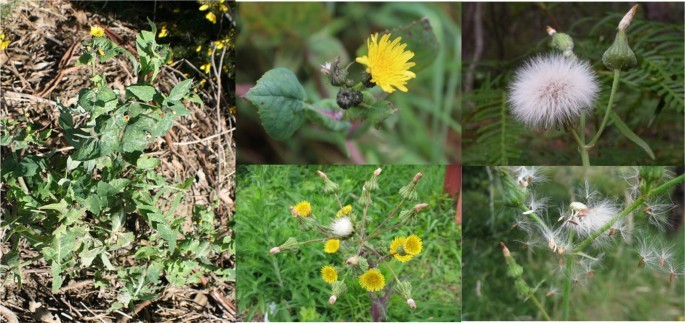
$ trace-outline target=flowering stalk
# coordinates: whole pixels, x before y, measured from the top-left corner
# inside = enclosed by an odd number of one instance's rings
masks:
[[[573,258],[569,257],[566,261],[565,266],[565,270],[566,280],[564,286],[563,295],[562,302],[563,300],[562,309],[562,321],[567,321],[568,319],[569,308],[570,296],[570,292],[572,284]],[[570,245],[573,241],[574,231],[570,231],[568,241]]]
[[[615,69],[613,72],[613,81],[609,99],[604,118],[597,132],[593,138],[583,149],[583,150],[587,151],[595,146],[599,138],[603,132],[607,123],[613,106],[613,102],[614,98],[620,79],[620,69]]]
[[[639,198],[628,207],[618,214],[593,234],[581,242],[575,249],[578,253],[592,243],[596,239],[610,229],[616,223],[637,209],[651,197],[659,194],[672,187],[685,181],[685,173],[672,179],[658,187],[648,192],[646,195]]]

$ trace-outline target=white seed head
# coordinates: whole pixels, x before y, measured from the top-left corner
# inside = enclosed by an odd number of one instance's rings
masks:
[[[515,175],[517,179],[517,184],[523,188],[527,188],[530,184],[539,182],[544,181],[544,177],[541,173],[539,167],[519,167],[515,169],[516,174]]]
[[[588,207],[584,204],[580,202],[571,202],[570,204],[570,208],[575,211],[579,211],[588,209]]]
[[[607,200],[602,200],[591,206],[585,206],[584,204],[577,202],[571,203],[571,209],[575,211],[568,217],[568,226],[581,236],[584,237],[592,235],[611,220],[615,215],[619,213],[619,209],[611,202]]]
[[[558,127],[576,123],[582,113],[591,112],[599,89],[596,76],[588,63],[571,57],[565,57],[559,54],[549,54],[531,59],[522,67],[517,70],[514,80],[509,89],[509,100],[513,115],[519,120],[531,128],[545,128]]]
[[[331,223],[330,228],[333,234],[338,237],[346,237],[350,235],[353,231],[353,226],[349,217],[342,217],[337,219]]]
[[[668,229],[672,226],[670,222],[670,213],[675,207],[673,204],[661,201],[656,200],[654,201],[649,201],[646,206],[641,210],[648,216],[648,223],[660,230],[664,230]]]

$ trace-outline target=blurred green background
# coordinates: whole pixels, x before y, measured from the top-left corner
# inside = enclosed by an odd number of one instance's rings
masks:
[[[524,268],[523,277],[531,288],[541,283],[536,295],[552,318],[557,320],[561,319],[561,292],[563,285],[558,268],[558,257],[552,256],[546,246],[528,249],[521,243],[527,239],[525,232],[512,227],[518,212],[501,204],[501,188],[498,183],[497,168],[475,167],[464,167],[463,196],[465,213],[464,222],[464,320],[543,320],[531,301],[525,301],[517,295],[513,282],[506,274],[506,266],[499,243],[504,242],[511,251],[518,264]],[[683,185],[672,193],[673,202],[680,205],[672,214],[672,221],[678,221],[677,229],[667,232],[650,232],[676,247],[674,253],[680,264],[681,275],[673,283],[669,283],[669,274],[643,268],[637,268],[639,257],[635,250],[633,234],[633,244],[627,244],[623,241],[603,251],[603,260],[595,271],[595,278],[589,278],[587,283],[574,286],[571,291],[569,319],[574,321],[589,320],[659,320],[672,321],[685,319],[685,285],[682,274],[685,251],[685,236],[683,228]],[[537,198],[549,197],[548,219],[555,221],[559,216],[557,207],[570,203],[572,195],[583,185],[586,176],[603,197],[616,198],[616,202],[623,202],[627,186],[622,176],[629,169],[625,167],[549,167],[542,171],[548,180],[532,186]],[[635,226],[646,227],[642,218],[635,218]],[[601,254],[590,247],[586,252],[593,257]],[[551,288],[558,288],[557,295],[546,297]]]
[[[370,298],[354,279],[347,282],[348,291],[339,297],[333,306],[329,306],[330,286],[320,278],[320,269],[325,265],[345,262],[339,253],[328,255],[323,252],[323,243],[303,245],[297,253],[285,252],[274,255],[269,254],[270,249],[281,244],[289,237],[296,237],[299,242],[319,238],[315,233],[300,231],[288,208],[303,200],[309,201],[320,222],[327,224],[337,211],[337,204],[333,197],[321,193],[323,182],[315,170],[325,171],[329,178],[339,184],[343,204],[355,204],[363,182],[369,178],[377,166],[239,166],[237,172],[237,206],[236,215],[237,287],[239,311],[245,321],[262,321],[266,318],[271,321],[371,321]],[[461,321],[461,227],[455,224],[455,201],[442,193],[445,168],[440,166],[385,166],[379,178],[379,190],[372,195],[374,203],[369,210],[370,221],[377,224],[400,200],[397,191],[412,180],[418,171],[425,173],[417,189],[420,202],[428,203],[431,207],[421,212],[415,225],[385,233],[381,238],[389,244],[393,237],[414,233],[422,237],[424,249],[418,258],[403,264],[391,260],[391,266],[401,279],[412,283],[412,294],[418,307],[410,311],[404,299],[396,294],[390,297],[387,314],[389,321]],[[383,271],[387,282],[393,274]]]
[[[383,122],[378,130],[374,128],[359,137],[349,138],[307,123],[288,140],[277,141],[267,135],[259,120],[256,108],[243,99],[236,100],[241,122],[236,135],[239,163],[326,163],[330,164],[355,163],[444,164],[458,160],[460,126],[457,121],[458,91],[461,80],[461,44],[459,22],[461,17],[460,4],[450,3],[239,3],[239,34],[237,45],[237,94],[243,96],[265,72],[275,67],[286,67],[294,71],[305,88],[310,102],[336,96],[337,89],[329,85],[321,74],[319,66],[340,55],[342,66],[355,59],[357,50],[365,46],[370,34],[401,27],[427,16],[440,45],[432,64],[408,83],[409,93],[395,92],[388,98],[399,108],[398,112]]]
[[[539,54],[551,52],[545,26],[550,26],[573,37],[574,51],[581,59],[589,61],[600,80],[600,95],[596,104],[595,117],[589,118],[586,128],[591,136],[596,133],[608,102],[613,75],[601,62],[602,54],[614,40],[617,24],[634,3],[570,3],[469,3],[464,5],[463,35],[464,45],[463,158],[464,165],[581,165],[581,159],[572,137],[564,131],[552,129],[546,131],[528,129],[510,115],[506,101],[507,88],[516,69],[524,64],[526,60]],[[684,156],[685,63],[685,27],[683,23],[684,3],[654,3],[640,3],[635,17],[627,32],[628,40],[637,57],[638,66],[623,73],[612,110],[640,137],[650,146],[656,156],[654,160],[641,148],[627,138],[610,122],[595,148],[590,153],[590,162],[594,165],[683,165]]]

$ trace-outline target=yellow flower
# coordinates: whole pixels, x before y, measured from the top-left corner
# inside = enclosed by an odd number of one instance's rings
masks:
[[[104,35],[104,29],[98,26],[91,26],[90,33],[91,36],[96,37],[103,37]]]
[[[336,217],[341,217],[349,215],[352,209],[351,205],[346,205],[336,213]]]
[[[373,34],[367,42],[368,48],[368,52],[366,56],[356,58],[356,61],[367,66],[366,70],[371,76],[371,81],[381,87],[384,92],[391,93],[398,89],[403,92],[407,92],[406,84],[408,80],[417,76],[408,69],[416,65],[414,62],[409,62],[410,59],[414,57],[414,53],[410,51],[405,51],[406,44],[400,44],[401,37],[396,38],[391,42],[389,39],[391,34],[386,34],[381,37],[380,42],[378,40],[378,34]]]
[[[205,64],[203,65],[199,68],[205,72],[205,73],[209,73],[210,67],[211,67],[210,64]]]
[[[334,267],[327,265],[328,266],[324,266],[321,270],[321,274],[323,279],[326,283],[331,284],[337,280],[338,279],[338,275],[336,270]]]
[[[6,40],[6,37],[4,33],[0,33],[0,50],[3,50],[7,48],[11,42],[8,38]]]
[[[220,41],[214,41],[214,43],[217,49],[222,49],[224,46],[222,42]]]
[[[199,9],[199,11],[204,11],[208,9],[210,7],[206,4],[204,5],[202,5]]]
[[[372,292],[376,291],[380,291],[385,285],[385,279],[378,269],[370,269],[359,277],[359,281],[361,286],[368,291]]]
[[[208,12],[205,17],[208,20],[214,24],[216,23],[216,17],[214,13],[212,12]]]
[[[220,4],[220,11],[225,12],[228,10],[227,6],[222,4],[221,6]]]
[[[391,243],[390,248],[390,252],[394,257],[396,259],[401,262],[406,262],[412,259],[412,255],[407,253],[404,249],[404,246],[407,238],[403,237],[395,237]]]
[[[202,49],[202,45],[200,45],[196,48],[196,52],[198,52]]]
[[[161,29],[158,35],[159,38],[162,38],[168,36],[168,31],[166,27],[166,25],[162,25]]]
[[[105,54],[105,53],[102,49],[98,49],[98,53],[102,56],[106,55]]]
[[[405,239],[403,246],[405,252],[410,255],[416,255],[420,253],[422,249],[422,240],[416,235],[413,234],[411,235]]]
[[[324,246],[324,251],[327,253],[334,253],[338,251],[340,246],[340,240],[336,239],[331,239],[327,241],[326,242]]]
[[[308,217],[312,212],[311,204],[309,202],[305,201],[301,201],[301,202],[294,206],[294,209],[297,213],[298,214],[303,217]]]

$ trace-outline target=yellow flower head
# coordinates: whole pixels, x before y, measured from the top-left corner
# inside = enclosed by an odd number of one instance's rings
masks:
[[[166,25],[162,25],[161,29],[158,35],[159,38],[162,38],[168,36],[168,31]]]
[[[416,235],[413,234],[411,235],[405,239],[403,246],[405,252],[410,255],[416,255],[420,253],[422,249],[422,240]]]
[[[106,55],[105,54],[105,53],[102,49],[98,49],[98,53],[102,56]]]
[[[340,240],[336,239],[331,239],[327,241],[326,242],[324,246],[324,252],[329,253],[334,253],[338,251],[340,246]]]
[[[228,8],[226,5],[221,4],[219,8],[220,8],[220,11],[225,12],[229,9]]]
[[[326,283],[331,284],[337,280],[338,276],[337,272],[335,268],[329,265],[325,266],[321,269],[321,275],[323,279]]]
[[[293,207],[295,212],[299,215],[303,217],[308,217],[312,212],[311,204],[306,201],[302,201]]]
[[[359,277],[359,281],[361,286],[366,290],[372,292],[376,291],[380,291],[385,285],[385,279],[378,269],[370,269]]]
[[[351,205],[346,205],[336,213],[336,217],[341,217],[349,215],[352,209]]]
[[[206,11],[209,7],[209,5],[205,4],[201,6],[200,6],[199,10],[202,11]]]
[[[103,37],[104,35],[104,29],[98,26],[92,26],[90,30],[90,35],[94,37]]]
[[[9,39],[8,37],[7,39],[4,33],[0,33],[0,50],[4,50],[8,47],[11,42]]]
[[[214,13],[212,12],[208,12],[205,16],[205,18],[214,24],[216,23],[216,17]]]
[[[406,262],[412,259],[412,255],[406,252],[404,248],[405,243],[408,238],[402,237],[397,237],[393,239],[393,240],[390,246],[390,253],[395,256],[393,257],[401,262]]]
[[[214,41],[214,43],[217,49],[222,49],[224,46],[223,42],[219,41]]]
[[[366,56],[356,58],[356,61],[367,66],[366,70],[371,76],[371,81],[381,87],[384,92],[391,93],[398,89],[403,92],[407,92],[406,84],[408,80],[417,76],[408,69],[416,65],[414,62],[409,62],[410,59],[414,57],[414,53],[410,51],[405,51],[406,44],[400,44],[401,37],[396,38],[392,41],[389,40],[391,34],[386,34],[381,37],[380,42],[378,40],[378,34],[373,34],[367,42],[368,48],[368,52]]]
[[[209,73],[211,65],[209,64],[205,64],[201,66],[200,65],[200,69],[204,71],[205,73]]]

